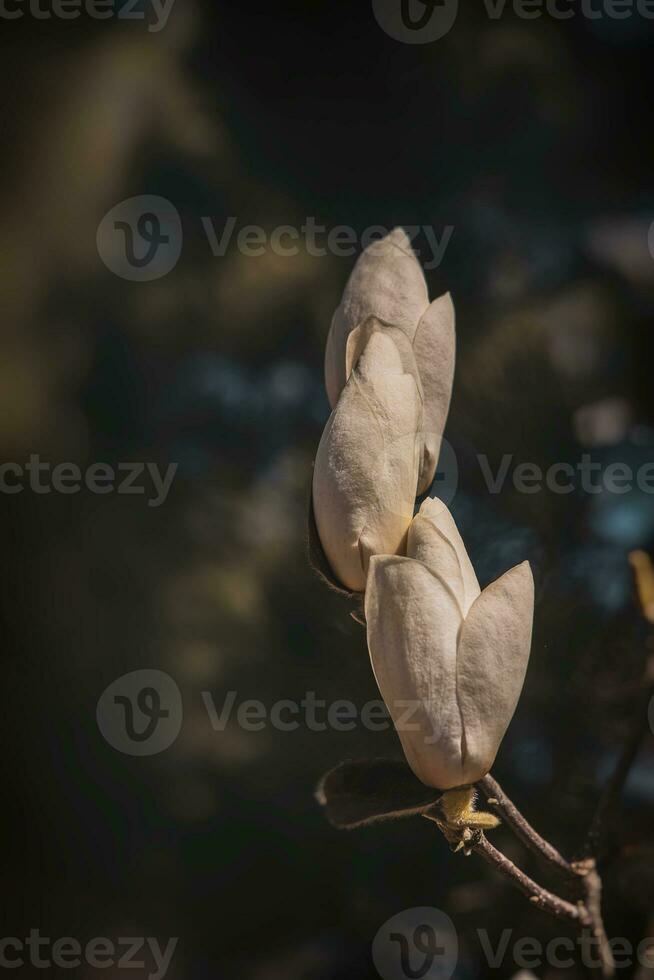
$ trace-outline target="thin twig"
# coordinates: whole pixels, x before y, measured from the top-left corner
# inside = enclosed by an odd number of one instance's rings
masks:
[[[585,857],[604,857],[607,836],[623,790],[633,764],[637,758],[642,742],[649,730],[649,707],[654,694],[654,657],[650,657],[647,664],[642,692],[634,709],[633,717],[634,721],[632,728],[624,744],[617,763],[600,799],[592,820],[583,852]]]
[[[591,925],[588,931],[597,944],[601,962],[596,974],[603,978],[615,977],[615,963],[604,925],[601,907],[602,881],[597,869],[597,861],[605,857],[607,840],[626,780],[638,754],[644,737],[649,727],[648,710],[651,699],[654,695],[654,683],[652,679],[652,666],[654,659],[650,657],[646,671],[643,692],[635,709],[635,723],[623,746],[619,759],[599,801],[582,852],[584,858],[571,864],[583,890],[585,904],[591,919]]]
[[[584,894],[584,904],[591,922],[585,927],[587,932],[597,945],[600,958],[600,962],[594,972],[602,978],[612,978],[615,974],[615,963],[604,925],[602,913],[602,880],[596,868],[596,862],[592,857],[582,861],[576,862],[573,866],[579,878]]]
[[[601,907],[602,881],[597,869],[597,860],[605,857],[608,837],[623,789],[649,727],[649,710],[654,691],[654,656],[650,655],[647,660],[640,688],[641,693],[633,712],[634,722],[622,748],[619,758],[595,811],[583,849],[583,858],[572,865],[579,878],[584,894],[584,901],[592,921],[590,935],[597,942],[601,961],[598,973],[605,979],[615,976],[615,963],[604,926]],[[654,567],[648,555],[643,552],[633,552],[629,559],[634,571],[635,583],[643,615],[650,624],[654,625]]]
[[[494,809],[511,828],[519,839],[549,867],[570,884],[574,885],[581,899],[576,907],[541,888],[533,882],[502,855],[496,851],[502,861],[502,868],[498,865],[493,854],[493,863],[526,893],[530,894],[530,900],[546,910],[553,911],[551,905],[544,904],[525,888],[535,887],[546,896],[549,904],[553,898],[557,908],[573,908],[577,913],[576,920],[584,932],[598,945],[599,963],[593,970],[593,975],[609,980],[615,975],[615,964],[604,926],[601,907],[602,883],[594,858],[590,856],[578,862],[568,862],[560,853],[534,829],[493,778],[488,774],[478,785],[486,796],[488,805]]]
[[[578,876],[570,863],[566,861],[556,848],[543,838],[529,823],[509,798],[498,783],[490,775],[486,775],[477,785],[482,791],[490,808],[494,810],[514,832],[519,839],[534,853],[560,876],[569,881],[577,880]]]
[[[544,889],[525,874],[517,866],[498,850],[481,834],[476,842],[472,844],[471,850],[480,855],[525,894],[533,905],[561,919],[566,919],[583,926],[589,926],[590,922],[587,911],[582,904],[575,905]]]

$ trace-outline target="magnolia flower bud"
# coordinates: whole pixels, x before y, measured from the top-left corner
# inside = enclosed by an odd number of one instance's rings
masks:
[[[528,561],[516,566],[481,592],[463,543],[449,510],[439,500],[426,499],[411,525],[407,542],[407,557],[377,555],[370,562],[365,604],[370,655],[379,688],[393,719],[410,766],[423,783],[444,790],[476,782],[490,770],[520,696],[530,652],[534,599],[533,577]]]
[[[387,329],[403,335],[413,350],[416,381],[424,396],[423,441],[421,469],[418,493],[424,493],[433,481],[449,406],[454,372],[455,348],[454,310],[449,292],[430,304],[424,274],[403,228],[397,228],[385,238],[368,246],[358,260],[345,289],[342,301],[334,314],[325,352],[325,381],[330,404],[333,409],[370,335],[372,319],[376,329]],[[401,347],[395,336],[396,346]]]
[[[414,376],[405,372],[400,353],[390,337],[379,331],[373,331],[329,419],[318,448],[313,477],[313,503],[316,526],[325,555],[336,578],[350,591],[364,592],[370,557],[375,554],[394,554],[404,547],[407,530],[412,519],[420,461],[420,428],[422,416],[422,401]]]

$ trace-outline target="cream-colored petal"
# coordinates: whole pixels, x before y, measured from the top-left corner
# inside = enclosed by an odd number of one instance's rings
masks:
[[[360,325],[352,330],[348,335],[345,349],[346,369],[346,376],[349,377],[353,369],[357,364],[373,333],[382,333],[391,338],[400,356],[404,373],[413,375],[422,398],[422,386],[412,344],[404,332],[399,328],[383,322],[376,317],[371,316]]]
[[[383,376],[399,376],[405,373],[403,365],[402,354],[390,335],[379,331],[372,331],[358,360],[358,370],[360,378],[373,379]]]
[[[422,783],[442,789],[452,788],[465,782],[462,769],[462,722],[456,698],[456,671],[457,641],[461,620],[457,602],[445,583],[422,563],[404,557],[376,556],[371,559],[365,600],[368,640],[371,662],[379,688],[399,735],[408,763]]]
[[[425,563],[437,574],[450,584],[456,595],[461,608],[462,618],[466,616],[473,603],[480,593],[479,583],[456,525],[446,505],[437,498],[426,498],[410,527],[407,544],[407,555]]]
[[[424,392],[424,452],[419,485],[419,495],[427,491],[433,481],[440,453],[442,437],[449,410],[454,373],[456,344],[454,308],[450,294],[448,293],[433,301],[419,322],[413,343],[414,353]]]
[[[529,562],[524,562],[509,571],[485,589],[474,603],[461,630],[457,662],[457,694],[464,727],[464,769],[469,783],[479,779],[489,771],[495,759],[499,746],[513,715],[521,693],[530,654],[534,605],[534,581]]]
[[[429,304],[427,286],[422,269],[411,246],[408,236],[402,228],[397,228],[384,238],[369,245],[363,252],[357,262],[346,286],[342,301],[343,317],[347,324],[348,332],[371,316],[402,329],[412,342],[421,318]]]
[[[325,359],[325,382],[330,405],[333,409],[350,373],[352,364],[346,365],[346,351],[349,334],[372,316],[379,320],[402,331],[412,344],[420,320],[428,305],[428,294],[424,275],[405,231],[401,228],[396,228],[384,238],[369,245],[360,256],[346,285],[341,303],[334,315],[327,343]]]
[[[421,442],[418,434],[422,417],[422,402],[413,377],[403,372],[401,357],[392,339],[376,331],[371,337],[328,422],[319,446],[314,469],[313,496],[316,526],[327,559],[337,579],[352,591],[364,591],[369,559],[374,554],[394,554],[405,548],[407,530],[412,518],[420,460]]]

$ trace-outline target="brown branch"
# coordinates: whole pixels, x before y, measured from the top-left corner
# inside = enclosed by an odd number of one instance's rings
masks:
[[[594,813],[583,850],[583,858],[572,865],[583,889],[584,901],[592,922],[589,932],[598,945],[601,963],[597,972],[603,978],[613,977],[615,973],[615,964],[610,946],[604,927],[601,907],[602,881],[597,869],[597,860],[606,856],[607,840],[620,800],[624,786],[649,728],[649,705],[654,695],[654,656],[650,654],[646,663],[643,678],[639,686],[641,692],[633,712],[634,722],[624,743],[618,760]],[[650,558],[645,552],[633,552],[630,556],[630,563],[634,571],[635,584],[643,615],[650,624],[654,625],[654,567]]]
[[[633,712],[634,723],[628,736],[624,743],[619,759],[603,792],[593,817],[583,852],[585,857],[604,857],[607,836],[620,801],[621,794],[633,764],[637,758],[642,742],[649,730],[649,707],[654,694],[654,657],[650,656],[647,663],[641,694]]]
[[[509,798],[498,783],[490,775],[486,775],[477,785],[482,791],[490,808],[494,810],[513,831],[518,838],[534,853],[560,876],[569,881],[575,881],[579,878],[572,865],[564,859],[557,849],[537,833]]]
[[[597,968],[593,970],[594,975],[604,978],[612,978],[615,974],[615,963],[604,925],[602,913],[602,880],[596,868],[596,863],[593,857],[585,860],[577,862],[573,865],[575,872],[578,876],[584,895],[584,904],[591,922],[586,926],[586,931],[597,944],[600,959],[600,963]]]
[[[634,722],[620,754],[618,761],[601,797],[591,823],[580,861],[569,862],[531,826],[493,778],[489,774],[477,784],[486,798],[489,807],[497,813],[525,845],[564,880],[575,884],[582,898],[577,907],[543,889],[530,879],[482,837],[472,848],[493,864],[537,905],[559,917],[576,918],[585,934],[597,943],[600,961],[592,973],[603,978],[615,976],[615,964],[603,922],[602,909],[602,881],[597,869],[597,859],[604,856],[607,836],[625,784],[649,728],[650,703],[654,697],[654,655],[649,654],[640,688],[642,693],[634,710]],[[630,556],[644,618],[654,626],[654,565],[647,554],[640,552]],[[570,909],[575,909],[576,917],[570,916]]]
[[[583,904],[575,905],[557,896],[543,888],[530,878],[486,839],[481,833],[478,840],[471,845],[471,850],[481,856],[526,895],[534,906],[543,910],[560,919],[565,919],[587,927],[591,924],[588,914]]]
[[[492,848],[493,853],[484,853],[476,847],[472,847],[493,863],[525,893],[535,905],[560,917],[573,918],[568,911],[574,908],[579,926],[597,945],[599,956],[599,965],[592,970],[592,975],[608,980],[615,975],[615,965],[603,921],[601,906],[602,882],[593,857],[573,863],[569,862],[534,829],[493,778],[488,774],[478,785],[486,796],[488,805],[496,811],[511,828],[519,839],[549,867],[570,884],[574,885],[581,899],[576,906],[543,889],[520,871],[504,855]],[[485,840],[485,850],[492,847]]]

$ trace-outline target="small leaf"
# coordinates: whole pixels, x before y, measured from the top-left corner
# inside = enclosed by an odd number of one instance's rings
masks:
[[[326,774],[319,785],[316,795],[319,803],[325,807],[328,820],[334,826],[340,829],[353,828],[380,821],[420,815],[434,805],[442,794],[439,790],[423,785],[404,761],[378,759],[354,762],[348,761],[341,764]]]

